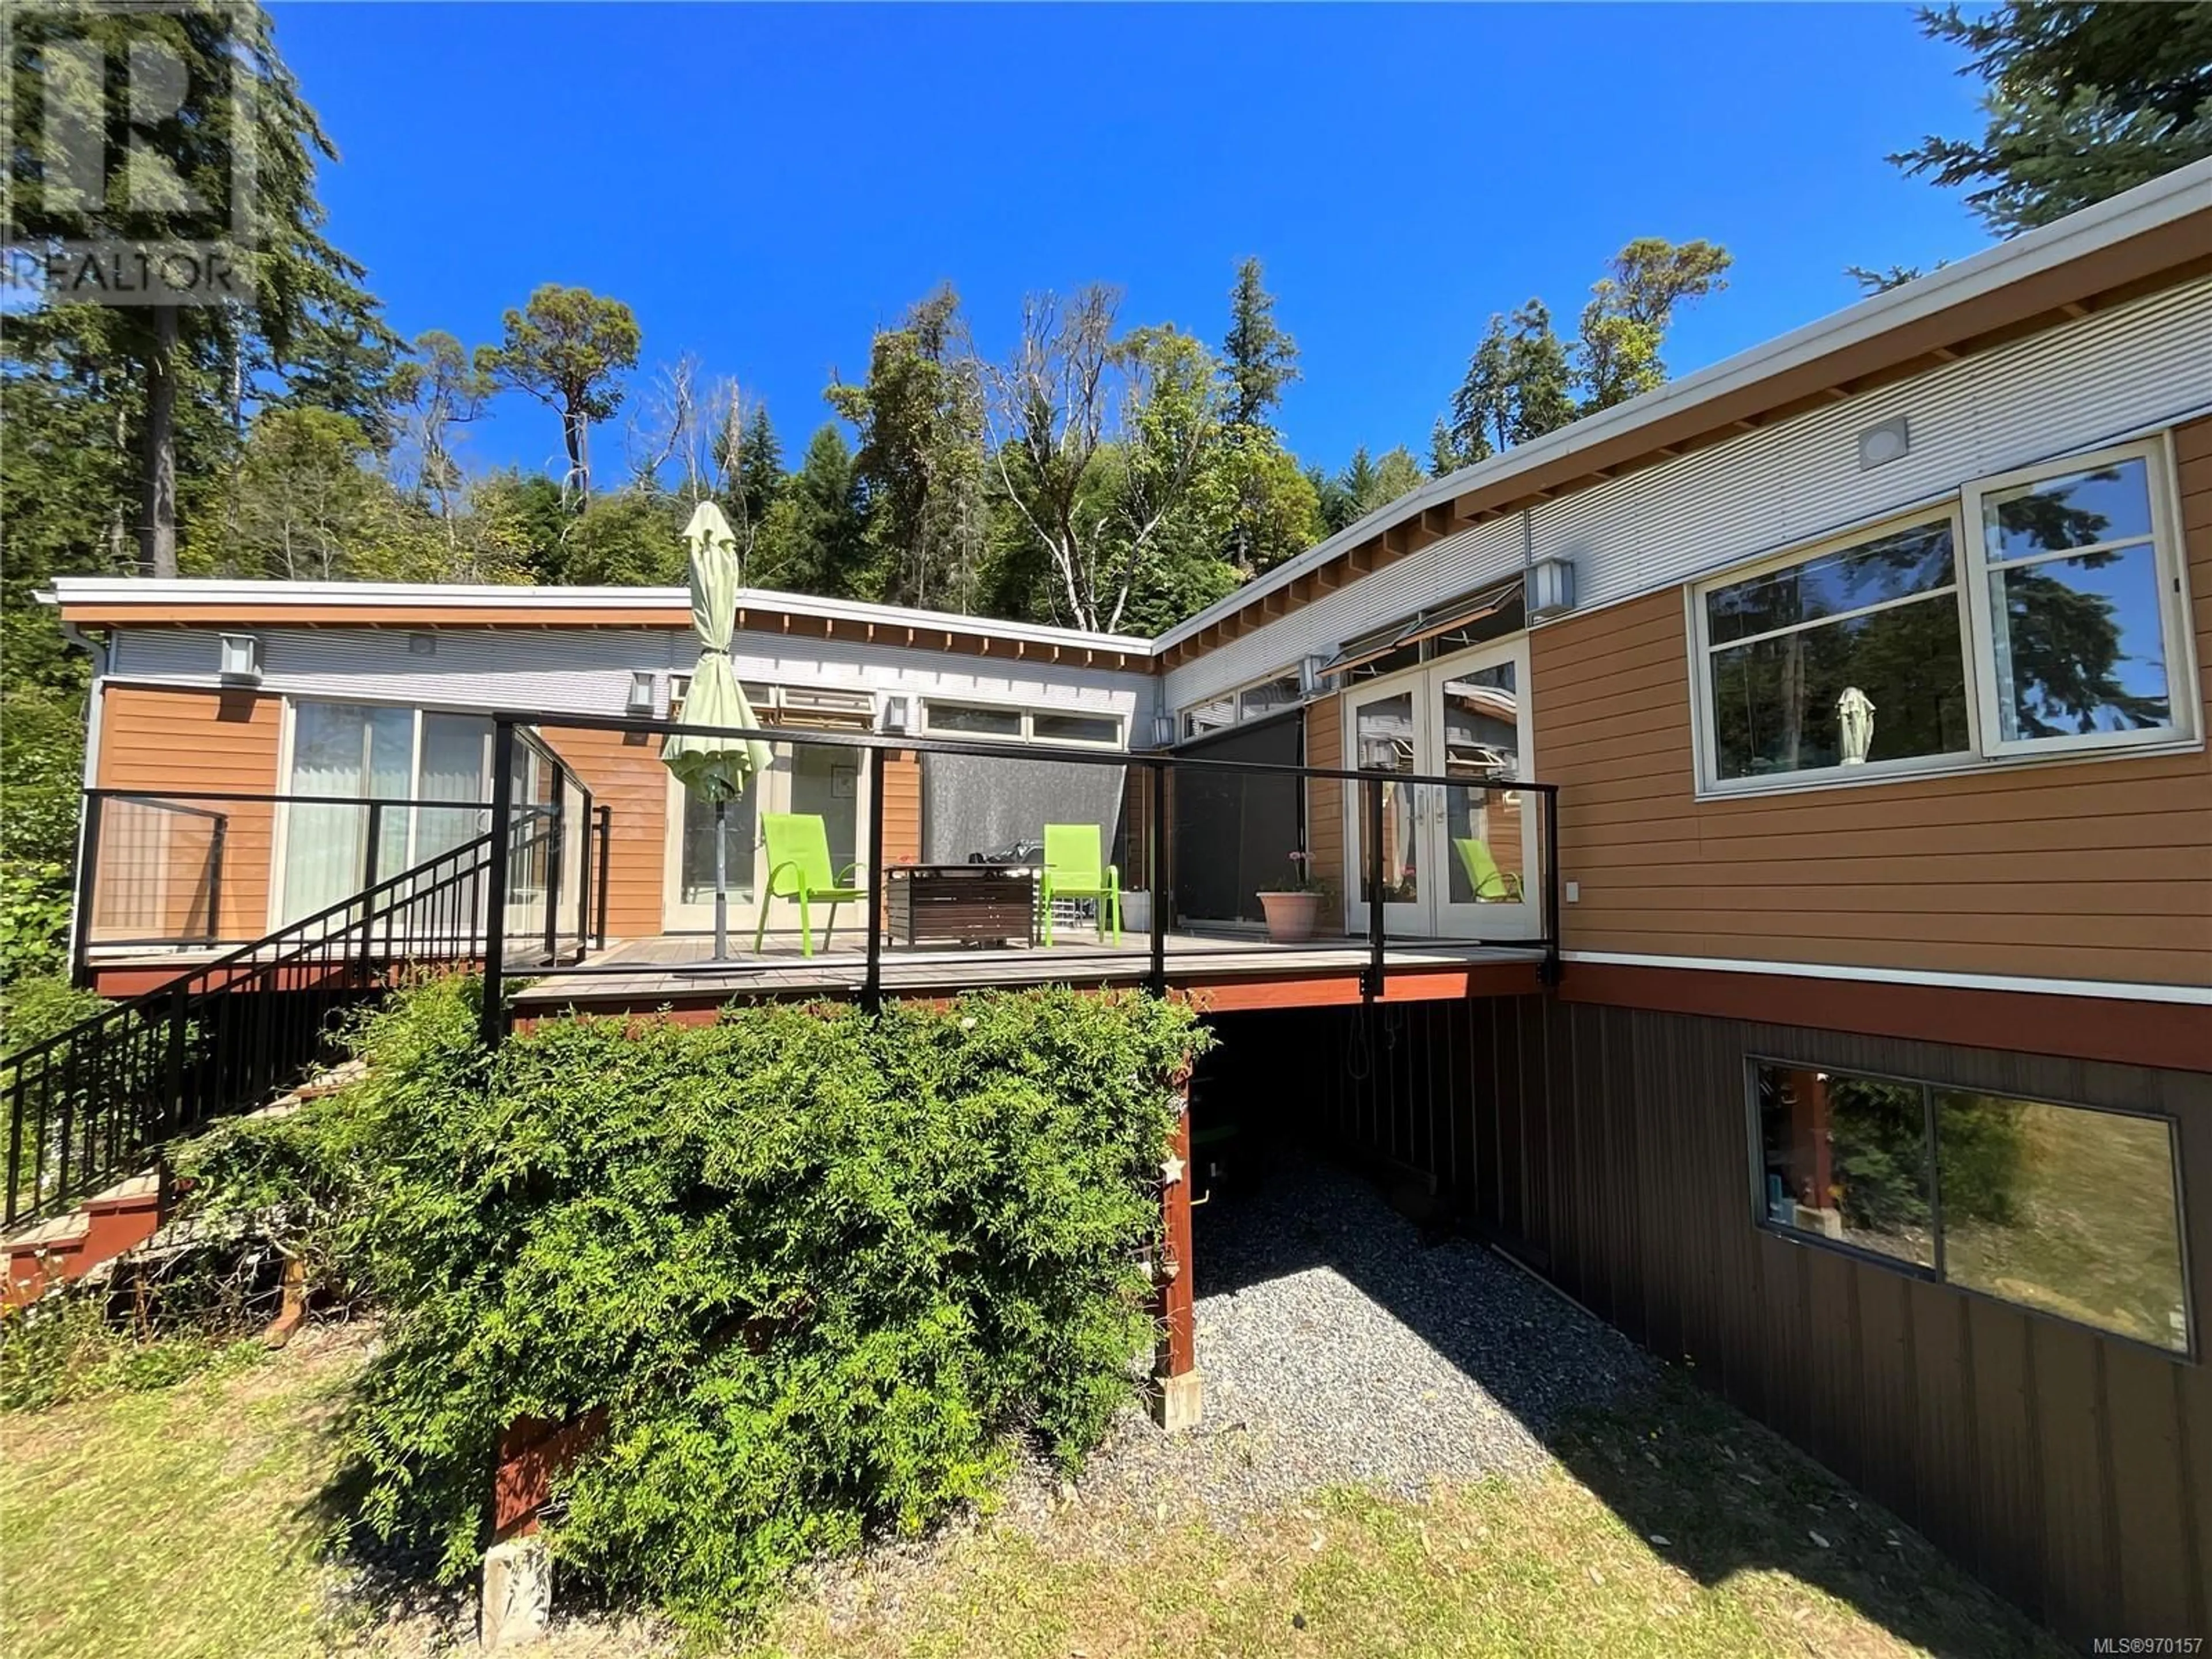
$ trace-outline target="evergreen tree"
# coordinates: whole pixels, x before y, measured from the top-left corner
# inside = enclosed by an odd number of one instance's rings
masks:
[[[799,470],[785,479],[764,512],[748,583],[783,591],[851,598],[868,598],[869,548],[854,455],[834,422],[820,428],[810,441]]]
[[[1275,298],[1263,286],[1261,262],[1255,257],[1241,261],[1231,292],[1231,323],[1224,342],[1223,359],[1230,388],[1227,421],[1231,427],[1272,428],[1273,414],[1288,385],[1300,378],[1296,343],[1274,320]]]
[[[219,303],[48,307],[37,331],[74,331],[134,392],[115,412],[130,422],[137,499],[131,520],[141,567],[154,575],[176,574],[180,480],[221,468],[222,458],[180,453],[203,409],[228,410],[234,442],[249,403],[302,398],[376,424],[382,382],[398,344],[362,285],[363,269],[327,241],[315,185],[316,162],[337,153],[276,48],[271,19],[258,5],[201,3],[146,9],[56,0],[9,13],[9,142],[15,163],[6,203],[6,240],[19,246],[52,250],[64,242],[219,243],[240,278],[237,297]],[[117,127],[149,62],[181,70],[183,99],[167,115],[131,121],[131,162],[85,189],[76,147]],[[235,202],[233,190],[250,176],[251,198]],[[239,217],[250,228],[242,244],[229,234]],[[233,164],[250,151],[250,175]]]
[[[1978,140],[1926,137],[1917,147],[1889,158],[1911,174],[1925,174],[1946,187],[1970,186],[1966,198],[1995,233],[2008,236],[2057,218],[2212,154],[2212,0],[2179,4],[2076,3],[2074,0],[2010,0],[1970,14],[1954,3],[1917,13],[1923,33],[1964,48],[1972,56],[1967,70],[1986,82],[1987,125]]]
[[[866,508],[868,541],[874,553],[873,592],[888,602],[959,610],[969,604],[987,536],[981,394],[975,366],[960,345],[959,296],[948,284],[910,308],[899,328],[875,334],[866,379],[860,385],[835,382],[825,393],[833,408],[855,428],[860,441],[854,461]]]
[[[1609,263],[1607,275],[1593,286],[1592,296],[1583,313],[1575,354],[1580,377],[1580,412],[1586,414],[1610,407],[1664,383],[1667,371],[1658,352],[1678,306],[1724,288],[1732,258],[1726,249],[1698,239],[1679,246],[1656,237],[1630,241]]]
[[[623,399],[616,376],[636,365],[642,338],[629,307],[580,288],[547,283],[533,291],[526,307],[504,313],[502,343],[478,352],[477,368],[501,386],[523,392],[557,411],[568,465],[562,488],[574,490],[580,507],[590,500],[588,433],[591,423],[611,418]]]

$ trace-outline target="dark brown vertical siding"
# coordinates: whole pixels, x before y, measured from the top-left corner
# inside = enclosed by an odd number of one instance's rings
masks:
[[[1424,1173],[1461,1219],[1522,1257],[1585,1304],[1785,1435],[1930,1535],[1994,1586],[2070,1636],[2202,1632],[2212,1615],[2212,1378],[2203,1365],[1759,1229],[1754,1222],[1746,1059],[1759,1054],[2159,1114],[2179,1124],[2192,1308],[2200,1349],[2212,1308],[2212,1076],[1534,997],[1224,1019],[1225,1055],[1266,1073],[1268,1098],[1305,1104],[1321,1133],[1392,1167]]]

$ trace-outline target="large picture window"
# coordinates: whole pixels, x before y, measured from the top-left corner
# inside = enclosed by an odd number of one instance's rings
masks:
[[[1759,1060],[1753,1066],[1759,1218],[1769,1227],[1881,1256],[1927,1276],[2178,1352],[2191,1350],[2174,1136],[2167,1120],[1897,1079]]]
[[[1960,503],[1716,579],[1692,592],[1703,787],[1720,792],[1859,777],[2076,750],[2186,739],[2196,733],[2186,670],[2187,616],[2165,450],[2154,441],[1983,481],[1963,489]]]

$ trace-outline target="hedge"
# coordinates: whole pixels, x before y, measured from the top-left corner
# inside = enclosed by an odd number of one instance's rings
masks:
[[[204,1174],[263,1202],[290,1188],[303,1212],[331,1218],[335,1257],[382,1310],[386,1345],[366,1376],[350,1431],[355,1523],[382,1541],[432,1548],[447,1578],[471,1571],[484,1543],[496,1443],[510,1421],[605,1413],[605,1432],[556,1489],[556,1556],[611,1595],[642,1595],[688,1619],[716,1624],[751,1612],[792,1565],[884,1530],[911,1535],[989,1487],[1022,1433],[1072,1471],[1131,1392],[1156,1335],[1144,1258],[1158,1246],[1160,1176],[1188,1066],[1208,1037],[1188,1008],[1135,994],[986,993],[940,1009],[750,1006],[708,1025],[578,1018],[547,1023],[487,1054],[477,1042],[478,981],[451,977],[408,992],[365,1028],[369,1080],[299,1115],[235,1135]]]

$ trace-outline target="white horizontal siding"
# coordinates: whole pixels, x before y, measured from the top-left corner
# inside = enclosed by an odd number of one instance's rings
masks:
[[[1535,556],[1569,552],[1576,560],[1579,610],[1586,611],[1662,588],[1955,491],[1962,483],[2192,413],[2212,403],[2212,280],[2199,280],[1730,439],[1537,507],[1527,531]],[[1347,585],[1170,672],[1164,684],[1167,705],[1177,709],[1297,661],[1509,570],[1522,560],[1522,526],[1517,517],[1465,531]],[[1859,469],[1856,441],[1866,428],[1901,413],[1911,425],[1909,454],[1869,472]]]
[[[263,690],[290,695],[396,702],[430,706],[612,715],[623,714],[633,672],[689,672],[696,659],[696,642],[689,630],[657,628],[442,629],[434,632],[434,654],[414,654],[405,630],[328,626],[309,629],[254,629],[262,643]],[[1040,706],[1121,714],[1140,742],[1137,717],[1149,718],[1153,683],[1148,675],[1028,659],[1017,663],[951,653],[747,632],[733,641],[732,661],[742,679],[793,685],[953,696],[1022,707]],[[109,672],[118,678],[202,685],[215,684],[218,635],[207,629],[119,628]]]

